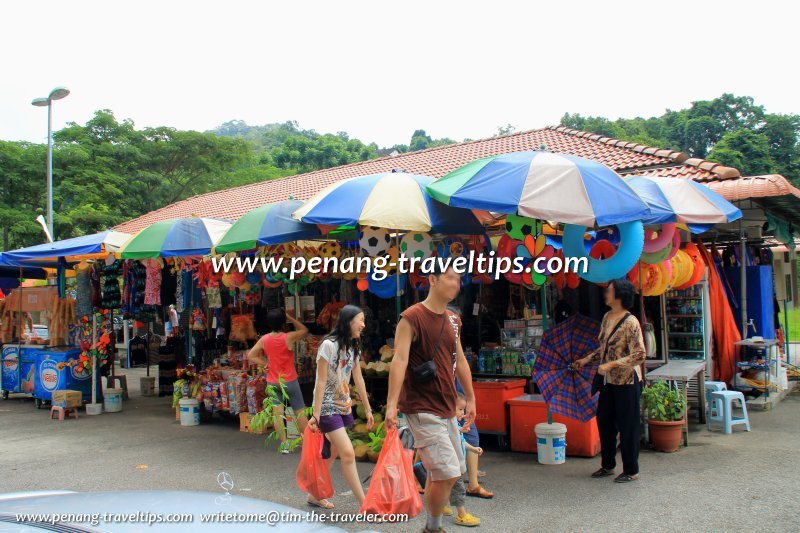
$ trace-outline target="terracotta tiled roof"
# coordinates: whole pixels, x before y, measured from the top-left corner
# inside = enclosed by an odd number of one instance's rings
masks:
[[[800,190],[792,185],[787,179],[780,175],[763,175],[730,180],[718,181],[707,184],[710,188],[730,201],[734,201],[769,197],[794,196],[800,197]]]
[[[537,150],[544,144],[548,151],[570,154],[598,161],[623,174],[640,174],[679,177],[704,182],[740,177],[738,170],[699,159],[690,159],[686,154],[672,150],[656,148],[563,127],[548,127],[542,129],[439,147],[395,156],[381,158],[200,195],[180,201],[119,225],[116,230],[133,233],[159,220],[196,215],[236,220],[247,211],[263,204],[287,199],[292,196],[303,201],[323,188],[343,178],[379,173],[397,169],[438,178],[476,159],[510,152]]]

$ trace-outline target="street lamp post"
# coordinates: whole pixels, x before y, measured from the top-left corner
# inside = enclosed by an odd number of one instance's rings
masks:
[[[47,178],[46,182],[47,188],[47,226],[51,239],[55,240],[53,225],[53,192],[52,161],[53,157],[52,126],[52,101],[59,100],[67,96],[70,92],[67,88],[59,86],[52,90],[47,98],[36,98],[32,101],[32,105],[39,107],[48,107],[48,140],[47,163]]]

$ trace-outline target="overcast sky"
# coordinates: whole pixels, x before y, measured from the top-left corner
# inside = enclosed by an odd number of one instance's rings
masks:
[[[345,131],[354,137],[384,146],[408,142],[412,131],[421,127],[434,137],[477,138],[493,135],[497,126],[512,123],[519,131],[557,123],[565,111],[615,118],[656,115],[728,92],[752,96],[770,112],[798,113],[798,9],[795,2],[640,2],[436,1],[307,2],[296,0],[248,2],[109,1],[93,2],[3,0],[0,13],[0,139],[45,141],[47,111],[29,105],[32,98],[47,95],[51,88],[63,84],[73,92],[54,106],[54,128],[71,121],[85,123],[96,109],[111,108],[118,118],[131,118],[139,127],[163,125],[205,131],[233,118],[256,124],[297,120],[301,126],[323,132]]]

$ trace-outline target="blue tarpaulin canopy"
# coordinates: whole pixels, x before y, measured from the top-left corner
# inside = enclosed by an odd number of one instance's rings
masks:
[[[116,250],[130,238],[129,234],[110,230],[99,233],[42,244],[2,253],[0,257],[0,266],[57,266],[57,260],[61,257],[74,260],[81,260],[81,256],[111,252]]]

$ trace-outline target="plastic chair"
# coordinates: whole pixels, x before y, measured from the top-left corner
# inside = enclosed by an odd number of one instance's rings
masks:
[[[747,432],[751,430],[744,395],[738,391],[721,390],[723,391],[714,391],[710,394],[713,401],[720,401],[722,408],[721,413],[717,416],[708,418],[709,422],[717,422],[721,423],[725,434],[731,434],[734,425],[744,424]],[[733,402],[739,400],[743,413],[743,417],[733,417]]]
[[[713,399],[711,396],[711,392],[727,390],[727,386],[726,383],[718,381],[705,381],[706,413],[707,428],[710,429],[712,417],[720,417],[722,413],[722,402],[718,399]]]

